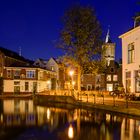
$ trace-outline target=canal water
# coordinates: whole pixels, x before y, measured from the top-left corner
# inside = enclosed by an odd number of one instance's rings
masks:
[[[65,106],[61,107],[54,106],[50,106],[35,105],[32,100],[22,100],[16,99],[14,100],[8,99],[4,100],[0,100],[0,140],[140,140],[140,119],[122,115],[118,115],[99,110],[87,110],[78,108],[76,109],[69,107],[66,108]]]

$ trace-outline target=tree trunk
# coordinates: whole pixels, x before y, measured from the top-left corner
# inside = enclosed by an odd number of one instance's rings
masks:
[[[77,82],[78,86],[78,92],[82,91],[81,90],[81,68],[82,67],[78,66],[78,84]]]

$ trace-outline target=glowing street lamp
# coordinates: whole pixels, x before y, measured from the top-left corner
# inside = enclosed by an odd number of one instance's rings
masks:
[[[71,75],[71,79],[72,89],[73,89],[75,84],[75,80],[74,82],[73,79],[74,71],[72,70],[70,71],[69,72],[70,77]]]
[[[47,82],[47,89],[50,90],[51,86],[51,81],[49,79]]]
[[[69,75],[72,77],[74,73],[74,71],[72,69],[70,72],[69,70]]]

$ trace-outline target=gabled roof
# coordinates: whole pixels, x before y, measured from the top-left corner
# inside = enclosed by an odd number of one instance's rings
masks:
[[[62,64],[61,60],[53,57],[50,58],[52,59],[58,64]]]
[[[0,51],[6,56],[17,59],[23,61],[27,61],[27,59],[25,59],[25,58],[21,56],[17,53],[13,51],[12,51],[0,46]]]
[[[46,59],[39,58],[37,59],[43,62],[48,62],[48,60]]]
[[[16,59],[17,60],[24,62],[29,65],[32,65],[34,61],[27,59],[22,56],[21,56],[16,52],[13,51],[0,46],[0,52],[2,52],[5,56]]]
[[[137,27],[129,29],[128,31],[119,36],[119,38],[122,38],[127,35],[135,31],[140,29],[140,26],[137,26]]]

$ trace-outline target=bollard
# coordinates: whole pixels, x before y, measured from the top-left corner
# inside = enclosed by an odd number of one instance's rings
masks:
[[[88,101],[88,92],[87,94],[87,103]]]
[[[128,108],[128,95],[126,95],[126,108]]]
[[[113,105],[115,108],[115,97],[116,95],[114,93],[113,98]]]
[[[95,94],[93,94],[94,100],[94,104],[96,104]]]
[[[79,92],[77,92],[77,100],[79,100]]]
[[[104,104],[104,95],[102,95],[103,97],[103,106]]]
[[[80,93],[81,97],[80,95],[81,98],[81,102],[82,100],[82,93]]]
[[[104,94],[102,92],[101,97],[103,97],[103,106],[104,104]]]

